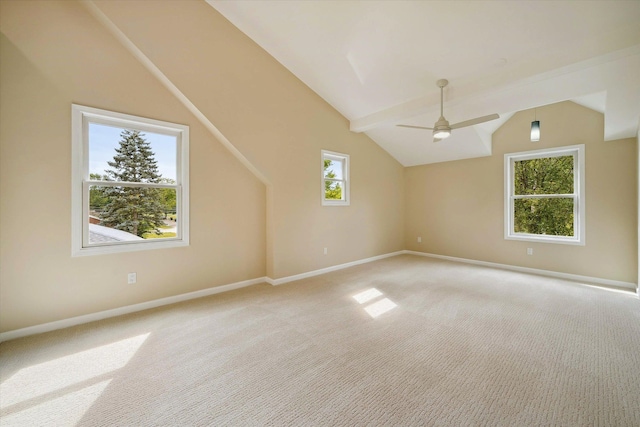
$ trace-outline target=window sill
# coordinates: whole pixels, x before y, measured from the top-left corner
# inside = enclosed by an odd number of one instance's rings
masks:
[[[521,233],[523,234],[511,234],[505,235],[505,240],[514,240],[534,242],[544,243],[561,244],[584,246],[585,244],[584,238],[580,239],[573,237],[547,236],[528,234]]]
[[[322,202],[322,206],[350,206],[350,202],[348,201],[329,201],[323,200]]]
[[[142,251],[158,249],[163,249],[189,246],[189,241],[174,239],[176,240],[155,241],[151,241],[133,244],[129,243],[118,245],[112,245],[94,246],[78,248],[74,248],[72,251],[72,257],[88,256],[109,254]]]

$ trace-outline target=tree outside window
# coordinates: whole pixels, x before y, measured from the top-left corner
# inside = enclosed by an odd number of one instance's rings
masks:
[[[72,109],[73,125],[73,221],[72,252],[74,256],[180,246],[188,246],[188,127],[176,124],[74,105]]]
[[[164,226],[165,211],[162,205],[160,189],[154,188],[119,186],[103,187],[102,192],[107,201],[99,215],[102,225],[131,233],[144,238],[146,233],[152,232],[159,236],[163,233],[159,230]],[[149,143],[140,131],[124,129],[121,134],[121,140],[112,161],[107,162],[111,169],[106,169],[107,181],[113,181],[159,183],[161,178],[153,152]]]
[[[516,161],[514,165],[514,178],[515,194],[521,196],[534,195],[539,196],[552,195],[552,197],[522,198],[514,200],[514,232],[521,233],[543,235],[574,236],[574,160],[573,156],[539,158],[528,160]],[[566,195],[564,197],[555,195]]]
[[[334,166],[334,161],[328,159],[324,159],[324,163],[325,191],[325,199],[330,200],[342,200],[342,192],[341,181],[335,180],[336,174],[331,166]]]
[[[349,205],[349,155],[322,150],[322,204],[326,206],[345,206]]]
[[[577,146],[505,155],[505,220],[505,238],[512,239],[544,241],[558,243],[584,244],[584,146]]]

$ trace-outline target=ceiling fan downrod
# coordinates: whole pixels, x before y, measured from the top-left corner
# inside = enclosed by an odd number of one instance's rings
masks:
[[[441,108],[441,113],[440,117],[434,126],[433,132],[434,142],[447,138],[451,135],[451,129],[448,121],[444,118],[443,109],[443,90],[448,84],[448,80],[444,79],[439,79],[436,83],[439,88],[441,93],[441,100],[440,104]]]

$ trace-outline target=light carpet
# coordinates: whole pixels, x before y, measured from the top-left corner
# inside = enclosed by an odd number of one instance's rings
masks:
[[[640,302],[634,294],[609,291],[562,280],[408,255],[402,255],[275,287],[265,284],[0,344],[0,426],[47,426],[238,426],[481,425],[504,426],[640,426]]]

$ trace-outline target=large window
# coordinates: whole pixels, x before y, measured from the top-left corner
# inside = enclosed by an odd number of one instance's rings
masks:
[[[322,204],[328,206],[344,206],[349,205],[349,155],[322,150]]]
[[[505,238],[509,239],[585,245],[584,154],[584,145],[564,147],[509,154],[505,154]]]
[[[72,252],[73,256],[163,248],[189,245],[188,222],[188,158],[189,130],[186,126],[76,105],[72,105]]]

